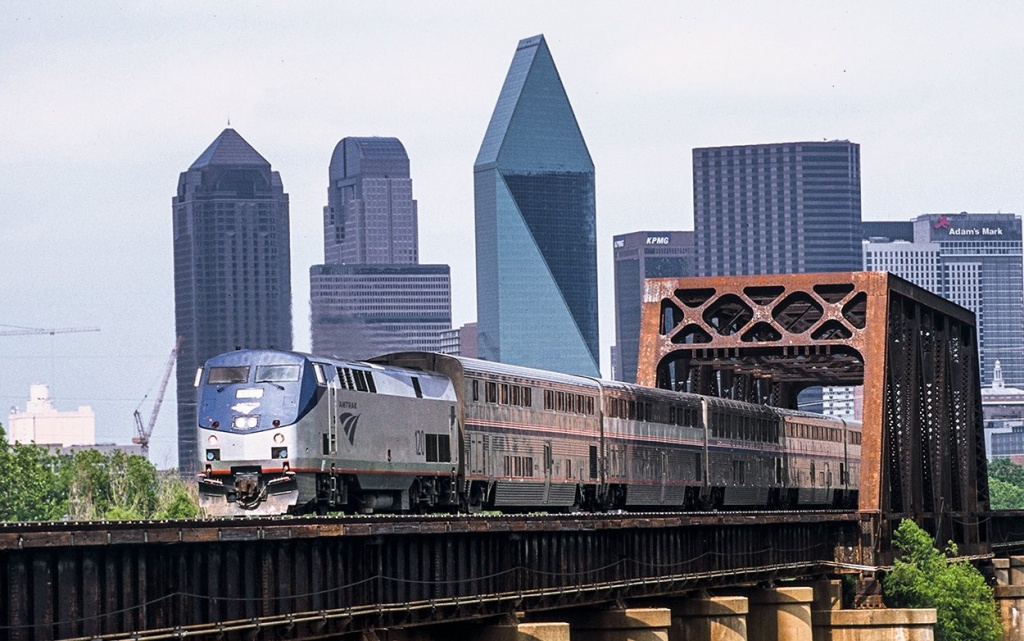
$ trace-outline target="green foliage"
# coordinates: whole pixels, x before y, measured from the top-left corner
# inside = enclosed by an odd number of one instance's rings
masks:
[[[930,536],[912,521],[903,520],[892,537],[898,557],[892,570],[885,579],[883,584],[885,600],[890,607],[933,608],[937,609],[936,641],[996,641],[1001,638],[1002,630],[992,591],[979,571],[966,560],[953,561],[934,547]],[[956,555],[956,547],[951,543],[946,552],[951,556]]]
[[[198,518],[200,514],[196,483],[187,483],[179,478],[175,471],[162,478],[158,507],[153,518],[162,519],[175,519]]]
[[[33,521],[58,519],[65,513],[66,501],[60,487],[57,473],[60,463],[60,458],[49,453],[45,448],[17,443],[9,444],[2,426],[0,426],[0,518],[9,521]]]
[[[1024,509],[1024,468],[1007,459],[992,459],[988,464],[990,508],[998,510],[1007,509]]]
[[[989,493],[990,507],[994,510],[1009,510],[1024,509],[1024,488],[995,478],[990,477],[989,482]]]
[[[144,457],[119,451],[103,454],[95,450],[82,450],[70,455],[57,455],[35,445],[9,444],[0,424],[0,521],[54,520],[64,518],[75,520],[133,520],[153,518],[192,518],[199,515],[198,500],[194,484],[186,484],[173,474],[160,476],[153,465]]]

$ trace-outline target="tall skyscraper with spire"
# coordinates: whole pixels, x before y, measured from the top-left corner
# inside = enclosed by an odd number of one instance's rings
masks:
[[[194,382],[196,370],[211,356],[238,348],[292,348],[289,222],[289,202],[278,172],[232,128],[225,129],[186,171],[180,174],[177,192],[172,199],[176,330],[182,341],[177,357],[177,380],[179,472],[184,476],[193,475],[199,467]]]
[[[599,375],[596,249],[596,217],[594,165],[543,35],[520,40],[474,165],[479,356],[485,359],[576,374]]]
[[[324,234],[325,264],[310,267],[311,333],[313,353],[348,358],[367,358],[394,351],[407,350],[440,351],[443,332],[451,331],[450,272],[448,265],[418,265],[418,231],[417,202],[413,199],[409,158],[403,144],[394,137],[346,137],[336,145],[329,167],[328,205],[324,208]]]

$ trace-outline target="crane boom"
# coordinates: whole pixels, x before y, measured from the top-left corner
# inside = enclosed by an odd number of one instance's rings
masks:
[[[95,332],[102,331],[97,327],[74,327],[52,328],[35,328],[6,325],[0,325],[4,327],[15,327],[18,329],[0,331],[0,336],[40,335],[51,335],[68,333],[91,332]]]
[[[142,455],[148,457],[150,437],[153,431],[173,368],[182,340],[182,336],[178,336],[175,345],[170,354],[162,380],[156,396],[148,424],[143,425],[141,415],[137,408],[134,413],[137,436],[132,439],[133,443],[141,445]]]

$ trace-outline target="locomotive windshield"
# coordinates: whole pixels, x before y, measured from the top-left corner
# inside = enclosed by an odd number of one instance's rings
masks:
[[[232,366],[230,367],[211,367],[208,378],[208,384],[228,384],[243,383],[247,382],[249,374],[249,366]]]
[[[301,371],[300,365],[294,364],[290,365],[269,365],[257,366],[256,371],[256,383],[267,382],[293,382],[299,380]]]

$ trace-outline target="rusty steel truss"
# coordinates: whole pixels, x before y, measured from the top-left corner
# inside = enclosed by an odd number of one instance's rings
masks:
[[[979,512],[987,511],[988,492],[982,422],[976,323],[973,313],[889,273],[858,272],[647,280],[643,300],[638,381],[643,384],[796,409],[797,394],[806,387],[825,385],[863,386],[863,433],[860,502],[865,557],[887,563],[891,531],[901,518],[914,518],[942,542],[953,541],[964,551],[983,551],[988,540]]]

